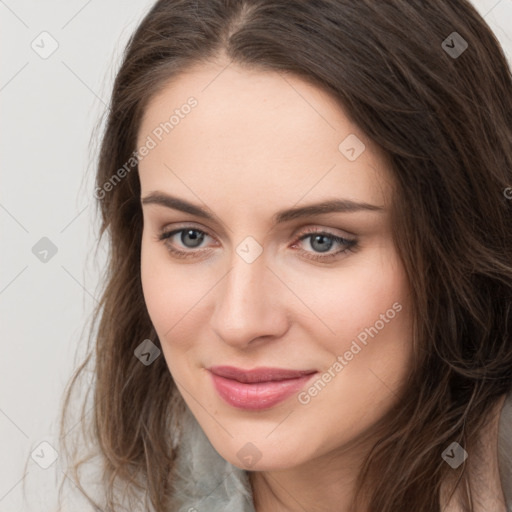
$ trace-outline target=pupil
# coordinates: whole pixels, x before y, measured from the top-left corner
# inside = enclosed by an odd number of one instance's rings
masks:
[[[332,240],[331,240],[327,237],[324,235],[316,235],[313,239],[312,245],[315,250],[319,250],[320,252],[324,252],[329,250],[331,248],[332,244]],[[324,242],[327,241],[327,247],[325,246],[325,242],[324,244],[320,243],[320,245],[315,247],[317,240],[320,240]]]
[[[197,247],[202,241],[204,237],[204,235],[197,235],[198,231],[196,230],[189,230],[182,232],[181,240],[184,244],[185,246],[189,246],[186,242],[184,238],[188,236],[191,240],[192,238],[192,243],[191,247]]]

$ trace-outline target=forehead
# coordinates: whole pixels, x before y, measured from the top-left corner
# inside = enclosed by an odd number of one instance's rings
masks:
[[[390,194],[390,177],[386,155],[351,122],[335,99],[325,91],[291,74],[242,68],[232,63],[210,63],[195,67],[173,79],[148,103],[139,129],[137,147],[142,146],[150,137],[156,144],[139,163],[142,189],[148,190],[179,187],[191,199],[190,191],[183,189],[184,183],[191,190],[222,200],[221,189],[235,191],[248,199],[263,195],[271,203],[275,195],[280,196],[279,207],[284,201],[294,205],[304,197],[304,201],[341,195],[345,198],[370,202],[381,205],[387,204]],[[348,158],[350,147],[361,153],[355,160]],[[195,107],[183,108],[192,96],[196,102]],[[172,124],[168,121],[174,113]]]

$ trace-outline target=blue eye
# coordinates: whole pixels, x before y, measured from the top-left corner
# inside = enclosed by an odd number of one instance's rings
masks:
[[[358,242],[356,239],[341,237],[328,232],[314,230],[300,237],[298,242],[308,239],[310,240],[310,246],[319,251],[305,257],[315,260],[320,261],[335,258],[340,255],[348,252],[356,250]],[[324,255],[321,253],[326,253],[336,244],[343,247],[337,251]],[[301,251],[309,254],[309,251]]]
[[[354,238],[345,238],[328,232],[311,229],[304,233],[291,245],[293,247],[307,239],[310,239],[310,245],[313,249],[313,252],[302,249],[298,250],[305,258],[317,261],[325,261],[334,259],[347,252],[354,251],[358,248],[358,240]],[[213,238],[203,231],[191,226],[171,231],[164,231],[159,234],[158,239],[164,243],[171,254],[178,258],[187,258],[196,257],[211,250],[207,248],[203,249],[198,249],[205,239],[205,237]],[[172,241],[173,236],[180,234],[179,241],[186,250],[178,249]],[[334,252],[329,252],[336,243],[342,248]]]
[[[162,232],[159,236],[159,240],[163,241],[171,253],[180,258],[196,257],[198,251],[193,252],[189,251],[183,251],[175,248],[175,246],[171,243],[171,239],[181,232],[180,241],[186,248],[191,249],[197,248],[204,240],[205,236],[209,236],[204,231],[191,227],[188,227],[168,232]],[[191,246],[186,245],[189,241]]]

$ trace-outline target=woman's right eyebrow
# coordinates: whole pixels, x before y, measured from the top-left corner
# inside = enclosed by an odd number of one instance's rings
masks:
[[[370,211],[378,213],[384,213],[385,209],[383,206],[379,206],[363,202],[358,202],[347,199],[337,199],[328,200],[299,207],[282,210],[273,215],[272,220],[274,225],[305,217],[315,216],[338,212],[347,213],[362,211]],[[209,210],[186,200],[158,191],[148,194],[140,200],[142,204],[156,204],[187,213],[213,221],[216,220]]]

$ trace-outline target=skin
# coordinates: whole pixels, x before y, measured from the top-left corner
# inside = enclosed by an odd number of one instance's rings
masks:
[[[161,91],[148,104],[139,131],[137,146],[192,95],[199,102],[139,163],[141,199],[155,192],[170,194],[208,209],[215,217],[214,221],[152,203],[143,203],[144,225],[141,256],[142,286],[148,311],[162,345],[163,355],[183,397],[215,449],[230,463],[250,471],[256,511],[347,510],[363,455],[373,441],[375,424],[400,396],[400,390],[412,365],[411,319],[408,281],[392,241],[389,207],[392,199],[392,180],[386,156],[364,136],[330,95],[294,76],[246,69],[222,61],[193,68]],[[308,404],[300,403],[295,395],[268,410],[244,411],[228,404],[215,392],[208,366],[227,365],[250,369],[262,366],[327,371],[363,330],[372,326],[397,302],[402,310],[379,331]],[[341,197],[382,207],[380,211],[337,212],[298,219],[274,226],[271,217],[280,210]],[[314,243],[314,236],[298,242],[306,227],[357,240],[357,249],[320,262],[308,258],[325,254]],[[354,134],[366,145],[362,155],[350,162],[337,147],[350,134]],[[160,232],[183,228],[196,229],[206,234],[198,247],[178,233],[168,240],[159,240]],[[263,252],[250,264],[237,253],[237,247],[250,235]],[[249,441],[259,459],[248,466],[237,454]],[[196,255],[185,259],[172,255],[169,246]],[[346,247],[333,241],[326,254],[333,254]]]

